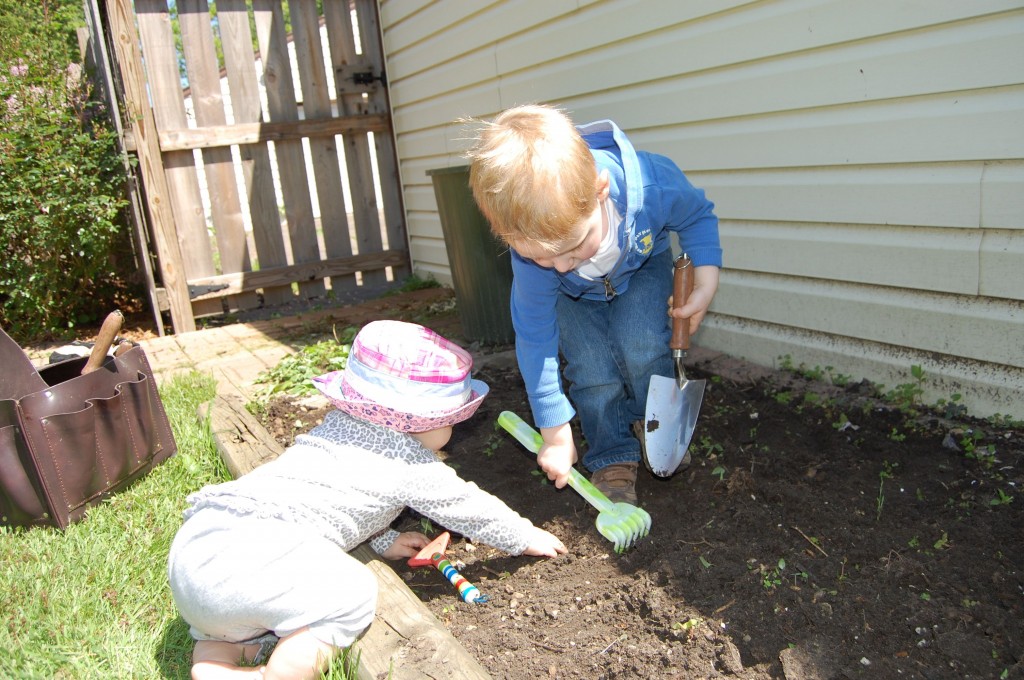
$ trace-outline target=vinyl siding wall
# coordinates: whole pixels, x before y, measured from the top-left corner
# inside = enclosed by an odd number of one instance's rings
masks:
[[[1024,417],[1024,2],[1004,0],[834,1],[524,0],[510,2],[381,0],[381,20],[414,269],[451,281],[429,169],[464,164],[469,132],[460,118],[492,116],[507,107],[536,101],[565,107],[578,123],[611,117],[628,133],[635,146],[671,156],[717,205],[725,256],[720,289],[695,344],[768,365],[779,365],[780,359],[894,387],[909,382],[913,363],[925,368],[926,402],[961,394],[973,414]]]

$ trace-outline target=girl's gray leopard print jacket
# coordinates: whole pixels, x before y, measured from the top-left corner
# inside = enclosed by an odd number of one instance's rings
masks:
[[[398,533],[388,527],[408,506],[441,526],[514,555],[520,554],[529,546],[535,527],[493,495],[458,477],[456,472],[411,436],[351,417],[340,411],[333,411],[306,435],[301,435],[280,457],[231,482],[207,486],[188,497],[191,507],[184,512],[186,518],[203,507],[218,507],[242,515],[275,517],[317,528],[326,537],[348,551],[370,538],[373,550],[382,554],[393,542]]]

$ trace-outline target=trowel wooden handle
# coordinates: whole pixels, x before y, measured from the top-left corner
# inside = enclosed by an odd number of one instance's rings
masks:
[[[82,370],[82,376],[92,372],[101,367],[114,340],[121,329],[125,318],[118,309],[108,315],[102,325],[89,358]]]
[[[694,268],[692,262],[685,253],[674,261],[673,302],[673,308],[678,309],[684,306],[693,290],[694,284]],[[690,346],[690,323],[689,318],[684,319],[673,317],[672,322],[672,331],[670,343],[670,350],[688,350]]]

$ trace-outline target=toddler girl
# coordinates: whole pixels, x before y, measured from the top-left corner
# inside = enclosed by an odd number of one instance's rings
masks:
[[[169,556],[169,580],[174,601],[196,640],[191,678],[317,678],[338,651],[351,645],[373,620],[377,593],[376,579],[367,568],[347,552],[366,540],[384,559],[410,558],[430,542],[421,532],[396,533],[389,526],[407,506],[444,527],[513,554],[553,557],[567,550],[560,540],[509,509],[502,501],[461,478],[435,455],[449,440],[453,425],[472,416],[489,390],[483,382],[470,378],[472,359],[466,351],[423,326],[395,321],[375,321],[365,326],[354,339],[346,368],[314,379],[315,384],[338,408],[276,459],[234,481],[208,486],[189,496],[185,522],[174,539]],[[263,663],[264,650],[277,643],[264,666],[242,666]]]

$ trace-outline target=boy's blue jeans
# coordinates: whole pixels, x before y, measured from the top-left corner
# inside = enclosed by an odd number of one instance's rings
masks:
[[[615,463],[640,461],[640,445],[631,430],[632,421],[644,420],[648,387],[652,375],[674,376],[674,367],[669,346],[671,332],[667,303],[672,291],[672,251],[668,249],[660,254],[652,257],[630,277],[627,290],[608,301],[596,301],[560,296],[556,305],[560,337],[560,349],[567,362],[564,378],[570,382],[569,396],[580,418],[583,434],[588,446],[582,462],[591,473]]]

